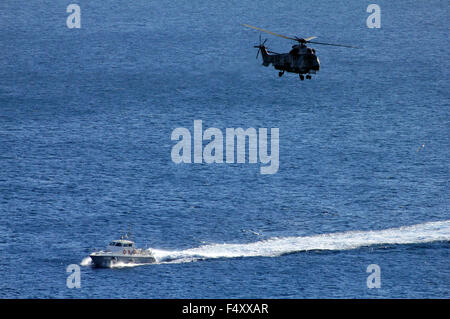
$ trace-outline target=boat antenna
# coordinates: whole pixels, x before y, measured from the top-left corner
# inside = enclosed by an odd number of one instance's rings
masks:
[[[128,240],[128,237],[132,237],[130,235],[130,227],[128,223],[128,226],[126,234]]]

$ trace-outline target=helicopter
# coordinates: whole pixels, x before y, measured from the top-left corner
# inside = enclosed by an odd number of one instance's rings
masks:
[[[259,53],[261,53],[263,61],[262,65],[266,67],[272,64],[275,69],[280,71],[278,74],[280,78],[285,72],[298,73],[300,80],[311,79],[311,74],[316,74],[320,69],[320,62],[318,57],[317,57],[315,49],[307,47],[307,43],[353,48],[357,48],[357,47],[345,45],[312,41],[310,41],[318,37],[313,36],[305,38],[294,37],[290,37],[246,24],[241,25],[270,34],[286,39],[298,42],[298,44],[293,45],[289,53],[278,53],[268,50],[265,45],[267,38],[261,43],[261,33],[259,37],[259,44],[254,46],[254,47],[258,49],[256,59],[258,59]]]

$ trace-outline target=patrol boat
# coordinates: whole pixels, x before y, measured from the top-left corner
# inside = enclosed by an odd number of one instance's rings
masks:
[[[114,240],[107,246],[105,251],[99,251],[91,253],[90,256],[95,267],[110,268],[115,264],[119,263],[130,264],[141,264],[154,263],[156,260],[153,255],[151,251],[144,249],[137,249],[134,242],[130,240],[126,239],[122,236],[120,240]]]

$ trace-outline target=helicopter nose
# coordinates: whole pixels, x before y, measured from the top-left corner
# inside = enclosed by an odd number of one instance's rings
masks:
[[[320,62],[318,57],[317,56],[314,56],[313,60],[312,58],[312,65],[311,69],[314,70],[318,71],[320,68]]]
[[[318,71],[320,68],[320,64],[319,60],[317,56],[313,54],[306,56],[306,61],[309,69],[312,70]]]

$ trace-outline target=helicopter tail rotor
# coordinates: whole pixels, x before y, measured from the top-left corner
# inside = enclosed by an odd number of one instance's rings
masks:
[[[261,35],[259,35],[259,45],[255,45],[254,48],[258,48],[257,54],[256,55],[256,59],[258,59],[260,51],[263,49],[265,49],[265,44],[267,40],[267,37],[262,43]]]

